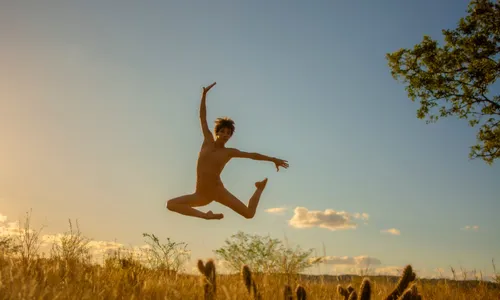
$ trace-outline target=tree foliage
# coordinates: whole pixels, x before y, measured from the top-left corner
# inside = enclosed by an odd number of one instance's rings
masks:
[[[167,237],[167,243],[161,243],[159,239],[154,234],[144,233],[143,234],[149,247],[144,249],[149,267],[156,269],[162,269],[176,273],[180,270],[190,257],[190,252],[187,248],[187,244],[183,242],[176,242]]]
[[[68,262],[73,261],[90,261],[91,256],[90,249],[89,245],[90,239],[86,238],[81,232],[79,227],[78,220],[76,223],[76,230],[74,229],[70,218],[69,221],[69,232],[66,232],[60,236],[58,240],[55,240],[52,246],[51,252],[52,256]]]
[[[19,254],[24,265],[28,265],[32,261],[36,259],[39,255],[39,249],[42,242],[40,238],[40,235],[44,227],[43,226],[37,230],[32,229],[31,224],[31,210],[26,213],[24,224],[19,223],[18,229],[18,233],[19,234],[15,235],[16,240],[15,244],[19,246],[18,247],[16,254]]]
[[[20,250],[20,245],[10,236],[6,235],[8,236],[0,236],[0,254],[13,254]]]
[[[406,90],[412,101],[420,98],[420,107],[417,112],[417,117],[421,119],[427,118],[427,123],[435,122],[441,117],[455,116],[461,119],[468,120],[470,126],[481,125],[477,134],[477,144],[472,147],[469,155],[471,159],[480,158],[490,165],[500,156],[500,95],[496,94],[490,94],[490,89],[500,74],[500,0],[493,2],[489,0],[472,0],[468,7],[468,15],[459,20],[457,28],[452,30],[442,30],[445,43],[442,47],[438,46],[438,42],[425,35],[422,41],[411,49],[402,49],[386,55],[391,72],[395,80],[400,80],[407,84]]]
[[[302,271],[311,265],[309,258],[313,249],[303,250],[299,247],[293,248],[284,246],[281,241],[267,236],[251,235],[240,231],[226,240],[224,246],[214,251],[219,258],[224,262],[231,271],[239,272],[243,265],[247,265],[255,272],[296,273]]]

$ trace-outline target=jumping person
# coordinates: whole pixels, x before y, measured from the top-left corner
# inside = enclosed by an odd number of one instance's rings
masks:
[[[217,202],[228,207],[245,218],[250,219],[254,217],[262,193],[267,183],[267,178],[261,181],[255,183],[256,189],[247,206],[227,190],[220,179],[220,175],[226,164],[233,158],[246,158],[257,160],[273,162],[279,172],[279,167],[288,168],[288,161],[255,153],[244,152],[234,148],[226,148],[225,145],[232,136],[235,130],[234,121],[229,118],[217,118],[215,122],[215,139],[207,124],[206,113],[206,96],[208,92],[216,83],[215,82],[209,86],[203,88],[200,107],[200,116],[201,126],[204,138],[199,154],[197,164],[197,175],[195,192],[168,200],[166,204],[167,209],[187,216],[191,216],[209,220],[210,219],[221,219],[224,217],[222,213],[213,213],[211,210],[205,213],[193,208],[207,205],[213,201]]]

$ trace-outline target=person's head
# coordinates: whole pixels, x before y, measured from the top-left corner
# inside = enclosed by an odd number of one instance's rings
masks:
[[[232,136],[235,130],[234,121],[227,117],[223,117],[225,118],[217,118],[215,121],[215,130],[214,128],[216,140],[221,141],[225,144]]]

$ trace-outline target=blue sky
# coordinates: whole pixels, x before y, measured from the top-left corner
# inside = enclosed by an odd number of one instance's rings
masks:
[[[468,159],[469,147],[475,143],[475,131],[464,122],[450,117],[430,126],[415,117],[418,105],[408,99],[403,85],[392,79],[384,54],[421,42],[424,33],[440,40],[442,28],[454,28],[459,18],[466,14],[467,2],[451,1],[388,1],[382,3],[343,1],[148,1],[97,1],[35,2],[3,1],[0,5],[0,137],[0,213],[15,221],[31,208],[35,224],[47,224],[46,233],[66,231],[68,218],[79,220],[83,233],[96,240],[113,240],[135,245],[143,244],[143,231],[189,243],[193,259],[213,256],[212,250],[223,245],[223,241],[237,230],[287,239],[294,244],[321,249],[323,242],[328,256],[367,256],[381,260],[380,268],[410,264],[428,273],[452,265],[491,271],[491,259],[500,253],[500,242],[498,238],[500,202],[499,167]],[[225,214],[223,221],[206,221],[175,214],[164,209],[165,200],[194,191],[196,157],[202,141],[198,112],[201,87],[218,81],[208,96],[207,109],[210,122],[219,116],[230,116],[236,121],[236,132],[229,146],[287,159],[291,168],[277,173],[271,163],[242,160],[231,161],[222,176],[226,186],[244,202],[252,195],[255,181],[270,178],[255,218],[248,221],[216,203],[205,208]],[[296,207],[323,212],[328,209],[369,215],[368,221],[354,218],[357,228],[334,231],[319,227],[295,228],[289,224]],[[270,214],[265,209],[287,207],[283,214]],[[391,235],[380,231],[395,228],[401,235]],[[464,230],[465,226],[478,226],[478,230]]]

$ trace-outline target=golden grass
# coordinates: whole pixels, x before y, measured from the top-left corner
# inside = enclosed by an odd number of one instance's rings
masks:
[[[175,274],[166,271],[149,269],[137,264],[108,264],[104,266],[71,260],[36,258],[28,262],[12,258],[0,257],[0,299],[385,299],[421,299],[411,296],[414,290],[425,299],[468,299],[500,299],[500,290],[498,286],[479,282],[473,284],[451,281],[432,282],[417,279],[409,265],[397,284],[383,277],[354,277],[349,281],[344,281],[312,280],[309,276],[293,275],[284,276],[277,274],[252,274],[248,267],[243,267],[241,274],[229,275],[217,275],[214,262],[210,260],[206,264],[199,260],[198,267],[202,275],[198,276],[194,275]],[[352,290],[348,298],[340,295],[346,290]],[[396,297],[405,291],[409,294],[407,298]]]
[[[58,244],[54,244],[50,258],[39,257],[37,252],[40,244],[39,237],[40,231],[30,230],[28,214],[25,227],[18,239],[9,238],[0,240],[0,299],[202,299],[206,300],[223,299],[290,299],[304,300],[308,299],[377,300],[415,300],[426,299],[480,300],[500,299],[500,278],[494,268],[496,283],[480,281],[430,280],[418,278],[410,265],[406,266],[398,281],[394,282],[394,277],[374,276],[312,276],[293,273],[288,270],[286,274],[266,273],[255,273],[246,265],[242,266],[240,274],[227,275],[217,274],[216,265],[212,259],[205,263],[200,259],[197,264],[200,275],[181,274],[175,271],[182,262],[171,255],[178,250],[182,257],[183,243],[176,243],[169,240],[167,244],[161,244],[156,236],[145,234],[153,251],[146,252],[154,258],[153,264],[143,264],[131,255],[122,256],[119,251],[106,258],[103,265],[92,263],[87,240],[78,229],[74,231],[70,220],[70,232],[65,234]],[[166,258],[173,259],[179,263],[165,262]]]

